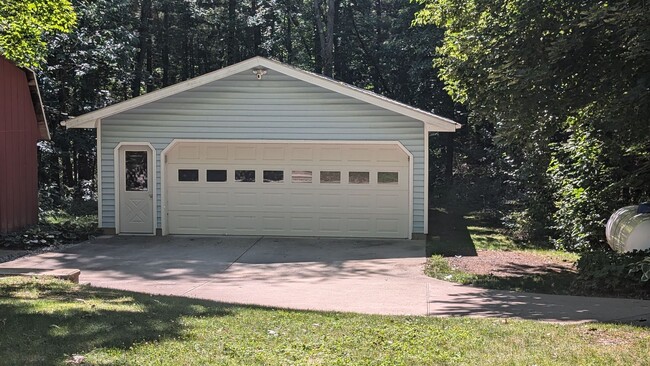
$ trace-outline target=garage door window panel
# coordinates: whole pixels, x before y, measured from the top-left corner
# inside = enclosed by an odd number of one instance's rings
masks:
[[[368,172],[349,172],[348,176],[350,185],[351,184],[369,184],[370,182],[370,173]]]
[[[235,170],[235,182],[254,183],[256,180],[255,174],[255,170]]]
[[[336,184],[341,182],[341,172],[339,171],[321,171],[320,174],[320,183],[329,184]]]
[[[295,170],[290,174],[292,174],[291,179],[292,183],[312,183],[312,171],[300,170]]]
[[[399,182],[398,172],[378,172],[377,180],[379,184],[398,184]]]
[[[283,183],[284,181],[284,171],[278,170],[264,170],[263,173],[263,182],[266,183]]]
[[[206,181],[209,182],[227,182],[227,170],[206,170]]]
[[[163,161],[166,165],[165,190],[167,202],[167,233],[172,234],[233,234],[298,236],[407,237],[409,232],[409,163],[401,149],[380,145],[353,144],[355,149],[368,150],[367,156],[375,157],[376,151],[390,150],[390,156],[364,161],[344,159],[349,143],[336,145],[307,142],[288,143],[284,147],[285,155],[278,155],[271,159],[260,151],[260,143],[214,141],[210,142],[183,142],[169,151]],[[341,148],[341,161],[322,160],[320,151],[324,146]],[[257,151],[253,159],[238,159],[230,152],[239,147]],[[198,181],[178,181],[179,170],[198,170]],[[198,146],[196,155],[179,157],[179,148]],[[215,151],[224,146],[225,153],[217,155],[205,151]],[[269,143],[263,149],[274,148],[275,144]]]
[[[199,180],[199,173],[198,169],[179,169],[178,172],[178,181],[181,182],[198,182]]]

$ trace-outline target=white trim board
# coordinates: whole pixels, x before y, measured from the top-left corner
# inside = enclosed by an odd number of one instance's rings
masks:
[[[102,150],[101,137],[101,120],[98,120],[97,124],[96,135],[96,171],[97,193],[98,220],[98,228],[103,228],[103,205],[102,182],[102,155],[101,148]]]
[[[297,79],[368,103],[423,122],[431,131],[452,132],[458,129],[462,126],[454,121],[410,106],[385,97],[375,93],[313,73],[299,69],[283,63],[257,56],[241,62],[203,75],[177,84],[130,99],[68,120],[62,123],[67,128],[96,128],[100,119],[112,116],[129,110],[209,83],[254,68],[267,68]],[[255,76],[251,72],[251,77]]]
[[[423,230],[425,235],[428,234],[429,198],[429,144],[430,130],[424,125],[424,217]]]
[[[152,156],[152,167],[150,176],[151,176],[153,200],[152,207],[153,222],[152,233],[149,235],[156,235],[157,221],[157,183],[156,176],[157,154],[156,150],[152,144],[148,142],[121,142],[113,149],[114,167],[114,171],[115,219],[115,234],[120,234],[120,200],[120,194],[121,174],[119,154],[119,149],[123,146],[144,147],[150,149]]]
[[[274,140],[220,139],[174,139],[169,144],[160,154],[161,174],[161,217],[162,235],[168,235],[169,233],[167,222],[166,181],[166,155],[173,147],[180,143],[189,143],[193,142],[202,143],[243,143],[266,144],[282,144],[303,143],[326,144],[363,144],[368,145],[372,144],[379,145],[396,145],[408,156],[409,162],[409,179],[408,183],[409,187],[408,202],[409,217],[408,226],[408,238],[412,240],[414,215],[413,214],[413,205],[414,159],[412,154],[400,141],[393,141],[379,140],[375,141],[333,140]]]

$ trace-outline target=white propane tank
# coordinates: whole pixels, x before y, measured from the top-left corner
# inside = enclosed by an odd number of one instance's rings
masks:
[[[641,250],[650,249],[650,203],[644,203],[638,206],[630,206],[624,207],[616,211],[610,218],[607,223],[606,230],[606,236],[608,243],[613,250],[617,252],[627,252],[635,250]]]

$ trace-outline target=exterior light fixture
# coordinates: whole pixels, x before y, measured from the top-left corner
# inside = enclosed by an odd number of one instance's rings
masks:
[[[261,80],[263,76],[267,74],[267,70],[262,68],[256,68],[258,69],[253,69],[253,74],[255,74],[257,79],[260,80]]]

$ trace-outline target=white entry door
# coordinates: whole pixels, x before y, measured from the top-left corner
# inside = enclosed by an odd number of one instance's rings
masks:
[[[119,177],[120,181],[119,186],[119,233],[134,234],[153,234],[153,180],[151,179],[153,159],[151,149],[147,146],[121,146],[118,151],[119,157]]]
[[[178,143],[165,154],[166,168],[165,174],[167,225],[170,234],[197,234],[366,237],[408,238],[409,234],[409,156],[396,144],[362,143],[268,142],[260,143],[195,141]]]

